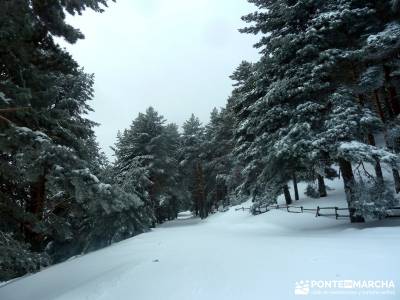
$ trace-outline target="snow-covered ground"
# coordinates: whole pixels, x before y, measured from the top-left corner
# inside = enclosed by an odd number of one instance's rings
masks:
[[[394,219],[362,225],[350,225],[348,221],[322,217],[316,218],[311,213],[293,214],[276,210],[257,216],[252,216],[246,211],[236,211],[234,206],[228,212],[214,214],[204,221],[183,214],[180,219],[167,223],[151,232],[140,235],[107,248],[51,267],[36,274],[15,280],[0,288],[0,300],[44,300],[48,299],[69,300],[95,300],[111,299],[165,300],[196,299],[208,300],[261,299],[281,300],[290,299],[400,299],[400,226],[400,219]],[[326,183],[332,187],[329,198],[316,200],[303,199],[298,202],[309,207],[336,205],[346,207],[340,181]],[[316,284],[340,284],[344,280],[364,281],[393,281],[395,288],[338,288],[318,288]],[[309,296],[295,295],[296,281],[300,290]],[[324,291],[329,295],[316,295]],[[376,293],[372,295],[361,294],[368,292]]]

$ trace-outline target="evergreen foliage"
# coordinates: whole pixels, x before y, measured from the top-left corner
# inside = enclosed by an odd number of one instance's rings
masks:
[[[80,13],[87,8],[100,12],[107,1],[43,1],[7,0],[0,3],[0,172],[0,232],[2,237],[0,246],[2,271],[0,280],[7,279],[37,270],[42,266],[64,260],[72,255],[95,249],[145,230],[147,226],[139,212],[142,203],[138,196],[125,192],[118,187],[101,182],[96,175],[103,175],[104,181],[108,180],[103,172],[105,156],[100,153],[94,137],[93,127],[97,125],[85,116],[91,109],[88,102],[93,98],[93,76],[85,73],[64,49],[56,44],[54,36],[62,37],[72,44],[83,37],[82,33],[65,22],[66,13]]]
[[[66,22],[66,14],[80,14],[87,8],[100,13],[107,4],[106,0],[43,1],[39,0],[2,0],[0,4],[0,280],[7,280],[64,260],[74,255],[94,250],[143,232],[165,221],[175,219],[180,211],[189,210],[202,219],[220,208],[252,198],[254,212],[263,204],[273,204],[282,193],[288,205],[293,202],[288,183],[293,182],[295,201],[298,197],[297,182],[315,182],[307,188],[306,195],[317,198],[327,196],[324,179],[342,176],[352,223],[384,218],[397,201],[394,191],[400,192],[399,158],[400,146],[400,100],[398,94],[400,83],[400,11],[398,1],[318,0],[247,0],[258,9],[242,19],[250,25],[239,31],[259,35],[260,60],[253,63],[243,61],[232,74],[233,89],[225,107],[212,110],[208,124],[203,125],[193,113],[182,127],[182,133],[176,124],[170,124],[152,107],[137,116],[129,127],[118,134],[114,162],[110,163],[100,150],[94,134],[95,123],[87,117],[93,96],[94,76],[85,72],[54,40],[59,37],[72,44],[85,36]],[[383,176],[383,166],[392,171],[393,180]],[[368,166],[372,166],[376,174],[370,174]],[[379,136],[385,143],[377,143]]]
[[[362,221],[363,217],[353,215],[360,196],[355,190],[354,177],[351,165],[366,162],[373,164],[380,183],[383,179],[380,163],[386,163],[397,173],[398,157],[392,154],[395,145],[388,148],[376,147],[374,136],[396,127],[398,101],[396,87],[397,46],[396,41],[398,13],[388,1],[282,1],[248,0],[259,8],[242,19],[252,25],[240,30],[245,33],[260,34],[262,39],[255,46],[261,49],[261,60],[254,64],[242,63],[232,77],[237,81],[232,95],[237,123],[235,150],[245,165],[246,178],[240,189],[257,199],[260,193],[264,195],[261,201],[273,201],[280,193],[284,192],[286,200],[291,201],[286,187],[293,174],[298,174],[297,178],[306,179],[315,175],[329,177],[332,164],[338,164],[343,172],[352,222]]]
[[[117,160],[113,172],[116,176],[118,185],[122,187],[128,192],[141,196],[144,203],[144,214],[148,216],[147,223],[153,226],[157,223],[161,223],[168,219],[172,219],[176,218],[182,199],[179,188],[178,157],[178,151],[180,142],[180,138],[176,124],[171,124],[165,125],[165,120],[150,106],[144,115],[142,112],[133,122],[130,128],[124,131],[123,135],[119,135],[115,150]]]

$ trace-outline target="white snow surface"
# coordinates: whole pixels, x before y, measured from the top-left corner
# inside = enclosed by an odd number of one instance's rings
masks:
[[[44,300],[48,299],[67,300],[116,300],[120,299],[161,300],[199,299],[203,300],[268,299],[275,300],[298,299],[400,299],[400,218],[352,226],[347,219],[338,221],[333,218],[317,217],[310,213],[290,214],[283,210],[276,210],[256,216],[235,208],[251,206],[249,202],[224,212],[217,213],[204,220],[192,217],[187,213],[183,213],[178,220],[169,222],[151,231],[89,254],[71,259],[35,274],[11,281],[0,287],[0,300]],[[317,295],[295,296],[295,283],[302,280],[393,280],[395,284],[395,295]],[[300,194],[303,199],[295,204],[310,207],[335,205],[346,207],[340,181],[328,182],[328,186],[335,188],[329,191],[330,198],[311,200]]]

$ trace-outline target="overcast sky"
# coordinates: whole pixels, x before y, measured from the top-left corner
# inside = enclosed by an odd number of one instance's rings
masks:
[[[114,145],[117,131],[128,127],[139,112],[143,112],[147,107],[152,106],[170,122],[174,122],[180,125],[194,112],[205,124],[213,107],[223,107],[232,89],[232,83],[228,77],[242,60],[256,61],[258,54],[257,50],[252,47],[257,37],[238,33],[237,29],[246,25],[240,20],[241,16],[253,11],[254,7],[245,0],[117,0],[102,14],[87,12],[80,16],[69,19],[70,23],[80,28],[87,38],[67,48],[79,64],[84,67],[86,72],[95,74],[95,97],[91,104],[95,111],[90,118],[102,125],[95,130],[101,147],[111,157],[113,152],[109,147]]]

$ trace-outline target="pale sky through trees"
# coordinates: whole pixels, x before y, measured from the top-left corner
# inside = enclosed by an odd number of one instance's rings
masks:
[[[101,125],[95,130],[101,146],[110,158],[113,152],[109,147],[114,145],[117,131],[128,127],[139,112],[144,112],[147,107],[151,105],[169,121],[181,125],[193,112],[205,123],[208,119],[211,108],[224,106],[232,88],[229,76],[243,59],[253,61],[258,58],[258,51],[252,47],[258,38],[240,33],[236,30],[245,26],[239,17],[255,10],[246,0],[119,0],[111,4],[103,14],[85,12],[82,17],[71,18],[70,22],[81,29],[87,38],[67,48],[79,64],[83,66],[88,73],[96,73],[95,98],[91,104],[95,111],[90,117]]]

